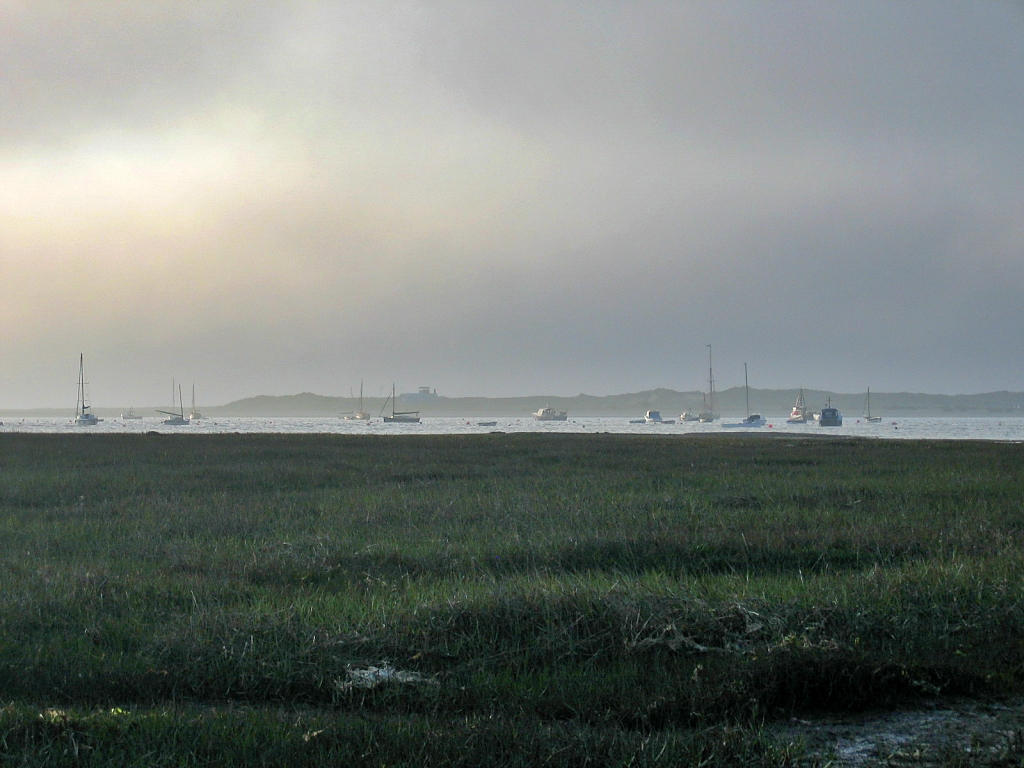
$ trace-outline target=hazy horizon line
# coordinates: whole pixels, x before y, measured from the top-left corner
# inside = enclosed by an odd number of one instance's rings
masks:
[[[649,389],[601,395],[595,395],[584,392],[572,395],[540,394],[496,396],[492,395],[469,395],[451,396],[437,393],[433,388],[428,396],[417,392],[399,392],[396,397],[432,400],[435,396],[439,400],[538,400],[542,399],[567,400],[582,398],[604,399],[646,395],[652,393],[661,392],[679,395],[704,395],[704,389],[676,390],[669,387],[657,387]],[[1017,395],[1024,398],[1024,391],[1003,389],[969,393],[951,393],[902,390],[896,391],[872,390],[871,394],[880,398],[892,396],[958,398],[998,395]],[[309,391],[279,395],[266,394],[248,395],[220,404],[203,404],[200,408],[219,409],[256,399],[291,399],[306,396],[324,399],[353,401],[359,399],[359,395],[324,395]],[[867,389],[847,392],[811,387],[766,388],[750,387],[751,393],[793,393],[801,391],[808,393],[818,393],[845,398],[866,395]],[[0,413],[13,414],[47,411],[75,411],[75,405],[40,405],[16,408],[0,407]],[[153,410],[168,407],[166,403],[139,406],[118,404],[106,405],[89,403],[92,410],[143,409]],[[715,392],[719,395],[744,389],[744,386],[730,386]],[[391,395],[364,395],[363,400],[384,401]]]

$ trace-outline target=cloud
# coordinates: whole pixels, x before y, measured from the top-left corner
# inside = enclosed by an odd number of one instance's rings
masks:
[[[714,343],[724,376],[755,360],[759,386],[900,389],[953,392],[1019,388],[1022,263],[1022,65],[1017,54],[1023,17],[1014,4],[903,3],[899,5],[604,3],[325,3],[301,2],[5,3],[0,18],[8,33],[0,60],[0,124],[0,321],[0,403],[43,405],[64,398],[66,361],[87,353],[97,403],[140,403],[163,394],[169,377],[201,379],[208,402],[304,390],[343,394],[359,378],[429,383],[447,394],[604,393],[660,386],[700,388],[707,343]]]

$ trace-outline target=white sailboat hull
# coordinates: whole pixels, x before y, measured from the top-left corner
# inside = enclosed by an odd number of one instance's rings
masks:
[[[102,419],[97,418],[91,411],[91,407],[88,403],[86,396],[86,385],[84,379],[84,355],[80,353],[80,370],[78,390],[78,398],[76,406],[76,414],[74,423],[78,426],[96,426]]]
[[[158,412],[166,415],[170,418],[165,419],[162,423],[166,425],[188,425],[190,422],[184,417],[183,408],[181,404],[180,385],[178,391],[178,400],[179,408],[178,412],[158,410]],[[172,407],[174,407],[174,391],[172,386]]]
[[[868,389],[866,398],[865,407],[866,412],[863,417],[866,422],[873,423],[881,422],[882,416],[875,416],[871,415],[870,402],[870,389]]]

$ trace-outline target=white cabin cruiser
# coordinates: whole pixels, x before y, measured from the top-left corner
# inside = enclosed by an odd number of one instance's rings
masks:
[[[549,407],[545,407],[540,409],[532,414],[535,420],[540,421],[567,421],[567,411],[558,411]]]
[[[659,411],[655,410],[648,410],[645,415],[644,419],[644,423],[651,424],[671,424],[676,423],[671,419],[666,420],[662,418]]]

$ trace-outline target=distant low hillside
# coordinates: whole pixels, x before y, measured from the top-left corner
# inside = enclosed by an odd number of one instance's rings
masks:
[[[494,416],[527,418],[535,411],[546,406],[567,411],[570,417],[600,416],[639,417],[648,409],[660,410],[664,418],[676,418],[685,410],[699,410],[705,402],[702,393],[657,389],[642,392],[605,396],[578,395],[574,397],[535,396],[515,398],[448,398],[443,396],[424,398],[399,396],[397,410],[418,409],[423,417]],[[1024,416],[1024,393],[1001,392],[955,396],[912,393],[873,393],[871,397],[871,413],[886,416]],[[358,399],[301,393],[293,396],[262,396],[236,401],[220,407],[203,409],[211,415],[232,416],[338,416],[358,408]],[[798,395],[798,390],[762,390],[750,389],[750,410],[777,420],[788,416]],[[864,413],[865,393],[847,394],[804,389],[805,402],[814,410],[820,410],[829,400],[849,418],[858,418]],[[743,415],[746,409],[744,388],[736,387],[716,394],[716,408],[724,415]],[[363,408],[375,416],[385,407],[385,398],[364,398]]]
[[[449,398],[441,396],[399,396],[396,410],[419,410],[423,417],[475,417],[484,416],[529,418],[532,413],[545,406],[567,411],[570,417],[642,417],[647,409],[659,410],[664,418],[677,418],[684,410],[699,410],[704,404],[703,393],[657,389],[640,392],[605,396],[578,395],[573,397],[537,396],[513,398]],[[913,393],[871,393],[871,413],[885,417],[908,416],[1024,416],[1024,392],[1000,392],[956,396]],[[258,396],[235,401],[222,406],[204,406],[201,411],[208,416],[237,417],[332,417],[354,412],[358,407],[358,398],[322,396],[308,392],[289,396]],[[789,415],[799,390],[768,390],[750,389],[750,411],[761,413],[770,419],[783,419]],[[865,393],[848,394],[804,389],[806,404],[817,412],[830,401],[848,418],[859,418],[864,414]],[[736,387],[716,394],[716,409],[724,416],[744,415],[746,411],[744,388]],[[24,411],[2,410],[0,417],[11,419],[21,417],[73,417],[73,408]],[[366,397],[362,407],[374,417],[383,412],[390,413],[391,405],[382,397]],[[104,418],[116,418],[128,408],[97,408],[94,413]],[[135,413],[151,417],[158,415],[155,409],[135,407]]]

